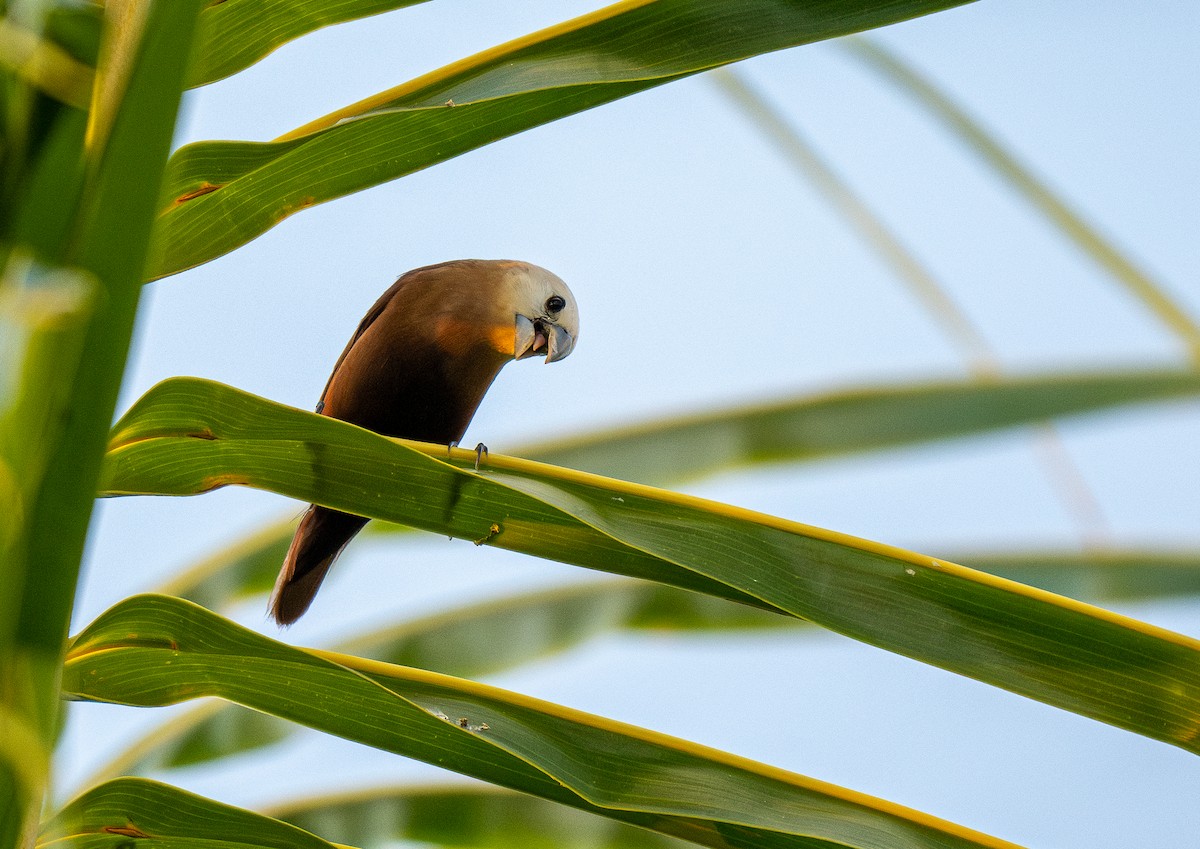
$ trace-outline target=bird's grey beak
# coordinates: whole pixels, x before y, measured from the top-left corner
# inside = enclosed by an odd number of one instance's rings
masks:
[[[549,330],[546,363],[556,362],[565,358],[571,353],[575,343],[574,337],[566,330],[558,325],[548,325],[547,329]]]
[[[515,318],[515,333],[514,358],[519,359],[545,353],[547,363],[559,361],[569,355],[574,346],[575,341],[571,334],[562,327],[540,318],[532,320],[523,315],[518,314]]]

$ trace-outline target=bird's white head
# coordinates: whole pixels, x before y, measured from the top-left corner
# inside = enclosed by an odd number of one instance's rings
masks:
[[[531,264],[513,262],[506,270],[505,279],[511,291],[515,325],[514,358],[519,359],[544,354],[546,363],[562,360],[570,354],[578,338],[579,320],[577,303],[569,287],[557,276],[543,268]]]

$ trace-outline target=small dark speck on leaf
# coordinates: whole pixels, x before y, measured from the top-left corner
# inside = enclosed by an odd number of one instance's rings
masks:
[[[173,205],[178,206],[196,198],[216,191],[223,186],[206,182],[192,190],[184,193],[175,198]]]
[[[103,826],[100,832],[104,833],[129,837],[144,839],[148,839],[152,836],[145,833],[131,824],[124,826]]]
[[[493,523],[490,527],[486,536],[473,541],[476,546],[480,546],[488,542],[501,532],[501,526],[497,523]]]

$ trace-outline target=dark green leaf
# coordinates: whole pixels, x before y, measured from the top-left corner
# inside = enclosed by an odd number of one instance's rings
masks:
[[[1200,391],[1200,372],[1150,371],[1084,375],[1064,374],[995,380],[990,382],[960,381],[916,385],[872,387],[818,396],[804,396],[763,406],[737,408],[640,424],[529,447],[516,453],[534,460],[653,485],[669,485],[692,478],[762,462],[806,461],[901,446],[1037,422],[1046,418],[1105,410],[1114,406],[1193,396]],[[294,529],[294,520],[283,520],[234,543],[157,588],[160,592],[185,597],[213,610],[271,588]],[[368,525],[368,533],[393,534],[404,527],[376,522]],[[1061,593],[1078,598],[1102,601],[1104,594]],[[1022,582],[1062,592],[1033,580]]]
[[[448,461],[445,447],[393,441],[343,422],[286,407],[205,380],[177,378],[150,390],[116,426],[109,456],[107,490],[112,494],[192,494],[235,483],[259,487],[343,510],[578,565],[653,580],[811,620],[840,633],[1192,751],[1200,751],[1200,642],[1089,606],[922,555],[703,500],[497,455],[474,473],[475,452],[457,450]]]
[[[71,643],[63,678],[64,691],[72,697],[149,706],[168,704],[203,696],[217,696],[381,749],[437,764],[487,781],[708,846],[847,847],[906,849],[1001,847],[1003,842],[869,797],[669,737],[449,676],[282,645],[182,600],[161,596],[140,596],[123,601],[100,617]]]
[[[299,828],[265,816],[219,803],[161,783],[139,778],[120,778],[91,789],[70,803],[43,826],[37,846],[72,847],[111,847],[115,849],[128,849],[142,845],[175,849],[251,849],[255,847],[282,849],[334,849],[333,845]]]
[[[580,643],[608,628],[669,630],[679,632],[721,629],[730,631],[802,626],[807,623],[718,599],[646,582],[608,581],[602,583],[503,598],[370,632],[333,647],[339,651],[466,677],[479,677]],[[1153,598],[1200,593],[1200,553],[1108,550],[1083,553],[1050,552],[965,554],[955,560],[999,576],[1086,601]],[[137,774],[227,757],[282,740],[289,735],[289,724],[237,706],[213,702],[176,716],[121,753],[83,786],[120,774]],[[280,556],[270,563],[272,572],[278,568]]]
[[[290,0],[285,4],[268,0],[225,0],[210,4],[201,14],[197,40],[198,48],[189,77],[189,86],[204,85],[233,74],[255,63],[286,42],[323,27],[421,3],[427,0]]]
[[[652,583],[624,580],[609,580],[601,583],[537,592],[485,602],[366,633],[333,647],[338,651],[459,676],[480,677],[573,646],[597,634],[617,628],[690,629],[752,629],[790,627],[806,624],[798,620],[772,615],[764,611]],[[98,771],[88,783],[127,773],[144,774],[150,771],[217,759],[277,742],[288,735],[292,727],[267,716],[230,705],[209,703],[177,716],[148,734]]]
[[[821,0],[814,2],[767,0],[628,0],[468,58],[314,122],[273,143],[200,142],[176,152],[164,196],[151,277],[161,277],[203,263],[253,239],[296,211],[414,172],[512,134],[688,75],[759,54],[881,26],[958,5],[967,0]]]

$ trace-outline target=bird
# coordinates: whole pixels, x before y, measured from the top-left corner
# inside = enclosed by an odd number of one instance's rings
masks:
[[[491,384],[507,362],[543,355],[547,364],[569,356],[578,339],[579,319],[576,300],[564,281],[544,268],[521,261],[466,259],[417,268],[400,276],[367,312],[335,364],[315,411],[388,436],[456,446]],[[269,603],[270,614],[281,627],[294,623],[310,606],[327,572],[345,547],[369,519],[314,504],[305,510],[285,557]]]

